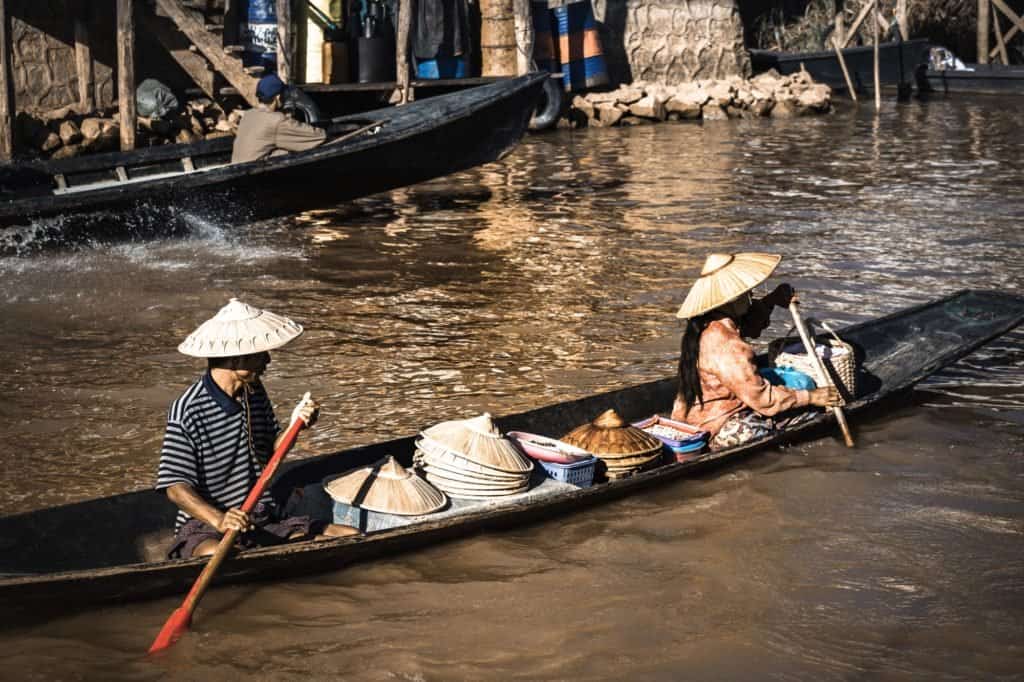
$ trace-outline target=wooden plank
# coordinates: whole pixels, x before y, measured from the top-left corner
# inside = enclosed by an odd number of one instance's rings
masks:
[[[79,103],[80,113],[87,113],[95,110],[94,87],[94,69],[87,20],[80,16],[75,19],[74,25],[75,41],[76,71],[78,82]],[[80,11],[88,11],[84,6]]]
[[[177,30],[173,23],[168,19],[156,16],[144,8],[140,15],[145,30],[154,36],[175,61],[206,95],[212,98],[216,97],[215,77],[208,61],[201,55],[181,32]]]
[[[989,22],[990,0],[978,0],[977,48],[978,59],[979,63],[989,63]]]
[[[238,92],[250,105],[255,106],[258,102],[255,94],[257,81],[245,73],[241,63],[225,54],[225,48],[220,39],[206,31],[201,23],[182,7],[179,0],[155,0],[157,7],[178,26],[213,66]]]
[[[134,0],[117,0],[117,44],[118,76],[118,102],[120,121],[120,143],[122,152],[135,149],[136,133],[135,70],[134,63],[135,41]]]
[[[408,54],[409,41],[412,19],[413,4],[411,0],[399,0],[397,41],[396,46],[396,75],[400,97],[398,104],[403,104],[413,100],[414,96],[410,84],[410,70]]]
[[[294,53],[293,48],[295,42],[292,33],[291,0],[276,0],[277,34],[277,73],[281,80],[288,84],[293,78]]]
[[[992,4],[1014,23],[1007,32],[1002,36],[1004,43],[1009,42],[1018,31],[1024,30],[1024,20],[1019,16],[1002,0],[990,0]],[[998,46],[992,49],[987,53],[989,58],[996,56],[999,50]]]
[[[13,155],[14,147],[13,133],[14,129],[15,103],[13,87],[13,77],[11,67],[11,28],[5,0],[0,0],[0,161],[9,161]]]

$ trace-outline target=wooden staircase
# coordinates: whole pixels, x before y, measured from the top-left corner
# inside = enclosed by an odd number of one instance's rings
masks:
[[[153,35],[207,96],[216,98],[220,90],[218,81],[221,77],[252,106],[256,106],[256,86],[264,67],[244,67],[241,60],[244,50],[241,45],[225,44],[225,38],[232,39],[237,33],[234,29],[237,23],[232,5],[237,5],[238,0],[150,0],[140,14],[140,18],[148,32]]]

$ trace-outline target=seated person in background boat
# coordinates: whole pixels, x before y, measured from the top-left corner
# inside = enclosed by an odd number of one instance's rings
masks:
[[[258,160],[289,151],[304,151],[318,146],[326,140],[326,130],[297,121],[280,111],[285,85],[276,74],[269,74],[260,80],[257,87],[258,106],[245,112],[239,123],[233,147],[231,163],[241,163]]]
[[[168,557],[183,558],[213,554],[223,534],[232,529],[240,531],[238,545],[244,548],[281,543],[289,540],[357,534],[358,530],[345,526],[312,522],[309,517],[282,517],[269,491],[265,491],[250,515],[239,509],[283,435],[260,379],[271,359],[268,351],[282,346],[302,333],[302,327],[289,319],[232,299],[216,316],[199,327],[177,349],[184,354],[207,359],[209,369],[170,406],[155,488],[164,490],[171,501],[179,508],[175,523],[175,538]],[[301,402],[291,416],[292,421],[300,418],[312,426],[319,406]]]
[[[681,342],[678,390],[671,417],[709,431],[711,450],[720,450],[768,435],[775,429],[785,426],[789,419],[771,419],[780,413],[810,405],[826,407],[840,404],[840,396],[834,387],[798,390],[772,385],[758,373],[753,350],[743,337],[756,338],[767,327],[773,307],[787,307],[796,294],[788,284],[782,284],[761,300],[753,300],[750,291],[769,277],[781,259],[778,255],[757,253],[709,254],[700,276],[689,292],[677,315],[688,320]]]

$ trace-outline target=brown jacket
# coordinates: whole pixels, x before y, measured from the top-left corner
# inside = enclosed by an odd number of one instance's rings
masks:
[[[703,404],[698,403],[688,410],[686,405],[678,395],[673,406],[672,418],[698,426],[716,435],[730,415],[748,407],[762,415],[771,416],[790,409],[810,405],[810,393],[806,390],[794,390],[769,384],[757,371],[753,349],[741,336],[736,324],[728,317],[711,322],[705,329],[700,338],[698,369],[703,396]]]
[[[279,151],[302,151],[311,149],[323,143],[326,138],[326,132],[322,129],[298,122],[281,112],[271,111],[263,106],[245,112],[240,121],[233,146],[232,163],[242,163],[266,158]]]

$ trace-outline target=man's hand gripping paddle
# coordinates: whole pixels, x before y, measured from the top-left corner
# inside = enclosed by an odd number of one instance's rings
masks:
[[[181,606],[172,613],[153,642],[148,652],[152,654],[166,649],[173,645],[182,634],[188,630],[192,615],[199,601],[232,547],[239,531],[233,529],[225,533],[213,554],[194,584]],[[279,445],[241,507],[242,511],[248,513],[253,509],[279,465],[293,445],[304,423],[300,417],[291,423]],[[310,393],[306,392],[300,404],[310,402]]]

